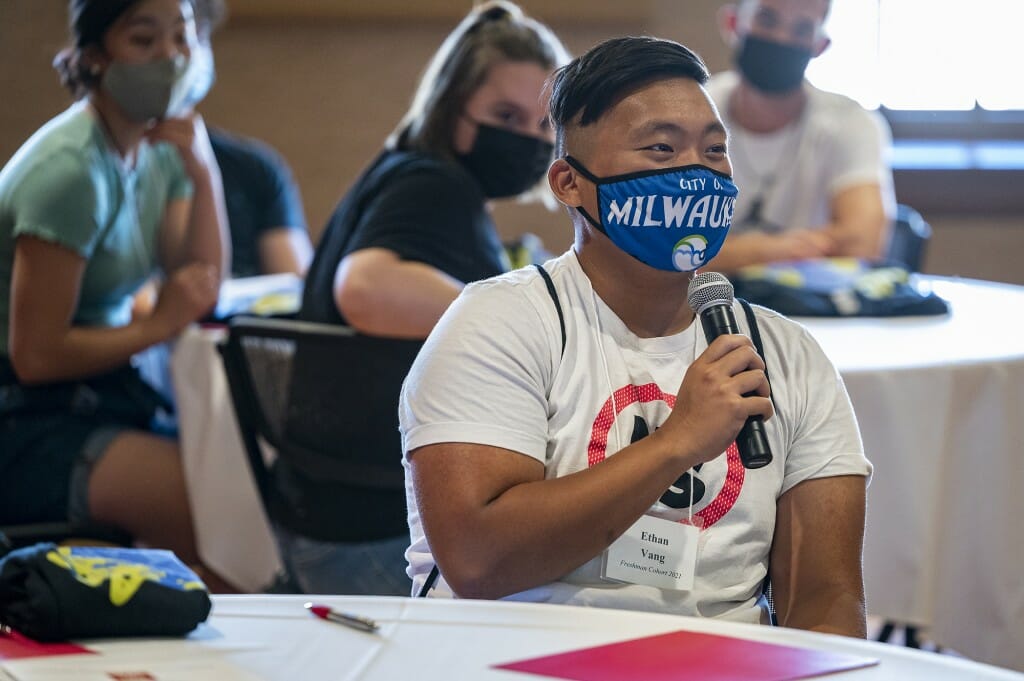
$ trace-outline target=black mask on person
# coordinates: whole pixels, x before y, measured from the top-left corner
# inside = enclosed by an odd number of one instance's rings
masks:
[[[459,155],[459,159],[481,185],[484,195],[488,198],[504,198],[521,194],[537,183],[546,172],[551,161],[553,145],[545,140],[477,122],[478,130],[470,153]]]
[[[780,94],[792,91],[800,86],[803,80],[805,71],[812,56],[812,52],[806,48],[783,44],[767,40],[747,34],[736,56],[736,64],[743,76],[757,89],[770,94]]]

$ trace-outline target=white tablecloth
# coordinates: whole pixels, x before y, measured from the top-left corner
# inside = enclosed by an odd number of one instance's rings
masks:
[[[1024,287],[935,278],[934,289],[953,304],[951,317],[875,319],[802,319],[841,371],[855,406],[867,452],[876,469],[869,492],[865,556],[865,571],[869,613],[929,628],[929,638],[979,660],[1024,670],[1024,583],[1019,566],[1024,565],[1024,381],[1024,324],[1016,317],[1024,311]],[[255,590],[267,585],[278,568],[279,560],[242,451],[215,342],[223,332],[193,328],[178,341],[173,363],[182,430],[186,472],[203,560],[243,588]]]
[[[205,564],[243,591],[261,591],[270,584],[281,568],[277,547],[257,492],[238,429],[224,369],[215,345],[227,335],[224,329],[193,326],[185,331],[176,343],[172,356],[171,367],[177,405],[182,456],[200,556]]]
[[[51,669],[72,669],[76,674],[41,678],[85,678],[84,672],[115,666],[118,660],[128,660],[119,667],[143,671],[149,667],[179,670],[179,676],[157,676],[161,678],[290,681],[393,681],[410,678],[419,681],[480,681],[538,677],[491,668],[495,665],[669,632],[692,631],[876,659],[877,665],[843,672],[835,678],[850,681],[1023,681],[1024,675],[957,658],[860,640],[780,628],[656,614],[537,604],[383,597],[318,597],[316,601],[376,619],[381,628],[372,635],[315,618],[303,609],[304,598],[287,596],[217,596],[211,620],[186,641],[175,640],[108,643],[95,646],[103,654],[89,658],[52,658],[44,664]],[[18,665],[18,671],[32,671],[39,663]]]
[[[841,372],[856,410],[867,454],[876,467],[869,491],[865,551],[865,576],[869,612],[892,620],[925,626],[931,639],[974,658],[1024,671],[1024,577],[1020,574],[1024,559],[1024,346],[1024,288],[969,280],[929,278],[935,291],[951,303],[951,316],[884,319],[802,319]]]

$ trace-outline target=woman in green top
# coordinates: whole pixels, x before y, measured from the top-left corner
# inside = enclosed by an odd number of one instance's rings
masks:
[[[188,562],[198,561],[177,443],[150,430],[157,400],[129,363],[134,353],[170,338],[212,309],[229,254],[219,174],[201,118],[189,112],[189,57],[197,39],[190,0],[69,0],[73,43],[54,63],[77,102],[33,134],[0,173],[0,524],[86,518],[121,527],[142,543],[171,549]],[[161,271],[165,280],[151,316],[131,318],[131,295],[148,277]]]

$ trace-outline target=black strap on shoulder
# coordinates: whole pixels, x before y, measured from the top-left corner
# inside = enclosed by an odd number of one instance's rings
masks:
[[[418,592],[417,597],[420,598],[426,597],[427,593],[433,588],[439,576],[439,570],[435,562],[430,572],[420,591]]]
[[[564,316],[558,295],[552,280],[549,274],[541,264],[535,264],[535,266],[543,278],[549,294],[553,302],[558,315],[561,333],[561,354],[564,355],[566,344],[566,329]]]
[[[749,302],[741,298],[737,298],[743,309],[747,320],[750,331],[750,336],[757,352],[765,363],[765,375],[770,387],[770,377],[763,345],[756,318],[753,309]],[[774,396],[770,395],[774,407]]]
[[[764,349],[755,314],[749,302],[739,297],[738,301],[741,305],[744,311],[750,331],[750,336],[757,352],[765,363],[765,377],[770,381]],[[762,585],[762,591],[765,596],[769,606],[769,615],[771,625],[778,626],[770,579],[770,575],[766,575],[765,579]],[[771,397],[774,406],[774,397]]]
[[[741,298],[737,299],[744,311],[750,330],[750,336],[759,355],[764,359],[764,351],[762,341],[754,312],[749,302]]]

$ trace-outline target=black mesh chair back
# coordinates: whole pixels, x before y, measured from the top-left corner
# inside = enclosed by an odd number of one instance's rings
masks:
[[[276,450],[280,450],[283,440],[284,416],[284,404],[288,394],[295,340],[274,324],[265,329],[261,320],[248,321],[240,318],[232,326],[227,342],[220,347],[236,417],[248,460],[262,501],[267,508],[270,496],[268,464],[261,443],[265,442]]]
[[[911,272],[919,272],[922,268],[927,245],[932,233],[932,228],[918,211],[908,205],[900,204],[897,208],[897,214],[892,224],[892,229],[886,259],[896,264],[901,265]]]
[[[237,317],[231,322],[227,340],[221,347],[229,387],[247,457],[269,519],[299,534],[327,541],[356,540],[353,527],[341,527],[336,513],[332,517],[331,502],[342,495],[366,495],[370,507],[374,498],[401,495],[404,485],[397,411],[401,383],[422,342],[366,337],[347,327],[290,320]],[[269,466],[262,444],[266,443],[276,451],[276,461]],[[389,511],[404,519],[404,508],[399,508]]]

